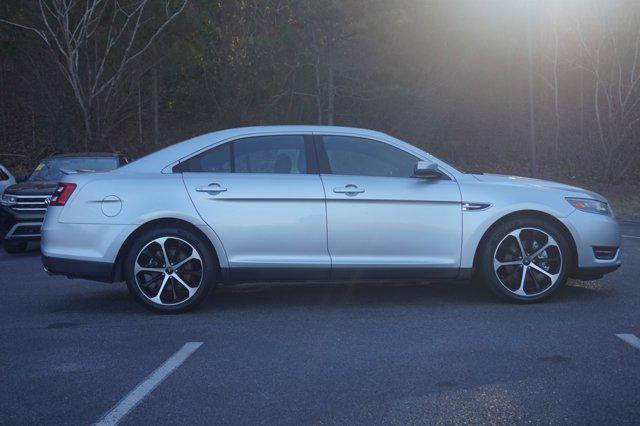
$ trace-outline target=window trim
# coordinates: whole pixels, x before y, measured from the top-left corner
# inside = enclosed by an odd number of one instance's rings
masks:
[[[394,145],[381,140],[359,135],[337,134],[322,133],[314,135],[314,143],[317,153],[319,169],[321,174],[339,176],[354,176],[376,178],[407,179],[416,179],[418,178],[413,176],[407,177],[401,177],[361,175],[345,175],[334,173],[331,169],[323,138],[332,136],[339,137],[345,137],[355,139],[359,139],[384,144],[390,147],[401,151],[412,156],[417,160],[415,161],[426,161],[415,154]],[[443,175],[447,177],[443,180],[451,180],[447,172]]]
[[[178,160],[176,164],[171,167],[171,173],[202,173],[215,174],[230,173],[234,174],[238,172],[235,171],[235,143],[247,139],[252,139],[264,137],[292,136],[303,138],[306,163],[306,173],[287,174],[271,173],[238,173],[241,174],[247,174],[266,175],[270,174],[287,175],[298,175],[319,174],[319,170],[317,153],[314,144],[314,134],[300,134],[296,133],[286,134],[280,134],[276,133],[273,134],[245,135],[230,139],[225,140],[213,145],[208,146]],[[194,157],[210,150],[218,148],[230,143],[230,172],[186,172],[181,169],[184,163]]]

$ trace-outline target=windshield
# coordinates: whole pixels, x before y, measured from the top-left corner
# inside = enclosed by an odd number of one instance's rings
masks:
[[[69,171],[108,171],[118,167],[118,162],[117,158],[111,157],[102,157],[88,158],[53,158],[42,161],[35,169],[28,179],[29,182],[50,181],[59,181],[63,175],[62,170]]]

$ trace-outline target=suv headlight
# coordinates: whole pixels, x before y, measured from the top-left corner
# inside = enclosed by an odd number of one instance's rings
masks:
[[[11,206],[17,203],[17,201],[16,197],[11,195],[5,194],[3,194],[0,200],[0,204],[1,204],[5,206]]]
[[[577,198],[565,198],[574,208],[585,212],[607,215],[611,215],[611,211],[607,203],[591,199]]]

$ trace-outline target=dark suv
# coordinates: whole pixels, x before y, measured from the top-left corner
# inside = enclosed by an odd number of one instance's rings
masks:
[[[66,154],[56,155],[43,159],[31,174],[21,182],[6,188],[0,202],[1,206],[0,219],[0,236],[4,235],[3,242],[4,249],[9,253],[20,253],[26,250],[28,241],[36,241],[40,239],[40,230],[46,211],[49,199],[56,189],[59,181],[64,173],[76,173],[113,170],[129,162],[128,158],[122,154],[102,153],[81,153],[77,154]]]

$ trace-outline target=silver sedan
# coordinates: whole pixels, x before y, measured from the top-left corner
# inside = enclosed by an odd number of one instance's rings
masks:
[[[597,279],[619,267],[620,230],[606,199],[591,191],[557,183],[511,176],[464,173],[420,149],[382,133],[362,129],[316,126],[273,126],[221,130],[171,146],[110,172],[69,174],[64,177],[50,203],[42,230],[42,261],[49,273],[109,282],[125,281],[135,299],[149,309],[164,312],[184,311],[201,302],[215,285],[252,281],[315,280],[466,279],[475,274],[498,296],[516,302],[539,302],[556,292],[570,278]]]

